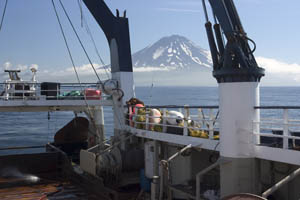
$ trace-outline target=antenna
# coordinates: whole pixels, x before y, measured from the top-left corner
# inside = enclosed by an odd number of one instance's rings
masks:
[[[30,68],[30,69],[32,73],[32,81],[35,82],[36,82],[36,76],[37,68],[33,66],[33,67]]]

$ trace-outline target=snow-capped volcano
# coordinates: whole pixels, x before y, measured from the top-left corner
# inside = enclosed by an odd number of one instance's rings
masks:
[[[171,69],[209,69],[212,64],[209,51],[201,48],[193,43],[193,42],[182,36],[176,35],[171,35],[173,36],[164,37],[155,43],[137,52],[132,56],[133,62],[134,67],[167,67]]]

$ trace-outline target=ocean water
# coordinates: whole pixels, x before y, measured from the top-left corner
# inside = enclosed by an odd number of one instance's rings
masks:
[[[50,118],[48,119],[48,112],[39,112],[33,113],[29,112],[21,113],[11,112],[9,113],[0,113],[0,148],[14,146],[19,146],[42,145],[53,140],[54,134],[75,116],[72,112],[53,112],[49,113]],[[218,88],[214,87],[156,87],[152,88],[148,87],[136,87],[136,96],[148,105],[218,105]],[[261,87],[260,94],[261,105],[272,106],[300,106],[300,87]],[[112,111],[111,107],[104,107],[106,136],[109,137],[112,133],[113,124]],[[275,117],[280,118],[283,114],[281,110],[261,110],[261,117]],[[289,112],[289,113],[293,118],[300,119],[300,111],[294,110]],[[0,154],[5,154],[9,151],[0,151]],[[17,153],[15,150],[13,153]]]

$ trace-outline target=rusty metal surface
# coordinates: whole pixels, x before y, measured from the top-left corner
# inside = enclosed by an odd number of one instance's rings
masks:
[[[90,176],[84,173],[76,173],[74,169],[75,165],[73,166],[64,152],[48,144],[47,147],[48,152],[31,154],[24,154],[0,156],[0,199],[3,200],[80,200],[118,200],[134,200],[138,195],[139,187],[135,185],[134,187],[123,189],[112,187],[108,187],[104,185],[102,179]]]
[[[97,200],[96,196],[86,193],[83,189],[68,182],[56,181],[43,181],[38,184],[25,184],[22,186],[11,187],[0,189],[0,199],[3,200],[63,200]],[[0,178],[0,184],[6,184],[13,181],[13,182],[22,181],[21,179],[15,180],[17,179],[12,179]]]
[[[0,199],[3,200],[71,200],[93,200],[98,198],[84,191],[82,187],[73,184],[65,177],[63,172],[70,169],[66,167],[66,159],[62,153],[58,152],[49,152],[45,153],[29,154],[16,155],[0,156]]]

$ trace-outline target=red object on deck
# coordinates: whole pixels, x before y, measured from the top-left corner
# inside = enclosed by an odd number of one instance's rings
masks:
[[[133,108],[133,114],[135,114],[136,107],[137,108],[141,108],[145,106],[142,104],[136,104]]]
[[[88,88],[86,89],[85,89],[84,93],[86,97],[87,100],[100,100],[101,98],[101,92],[100,90],[90,89],[92,88]]]

